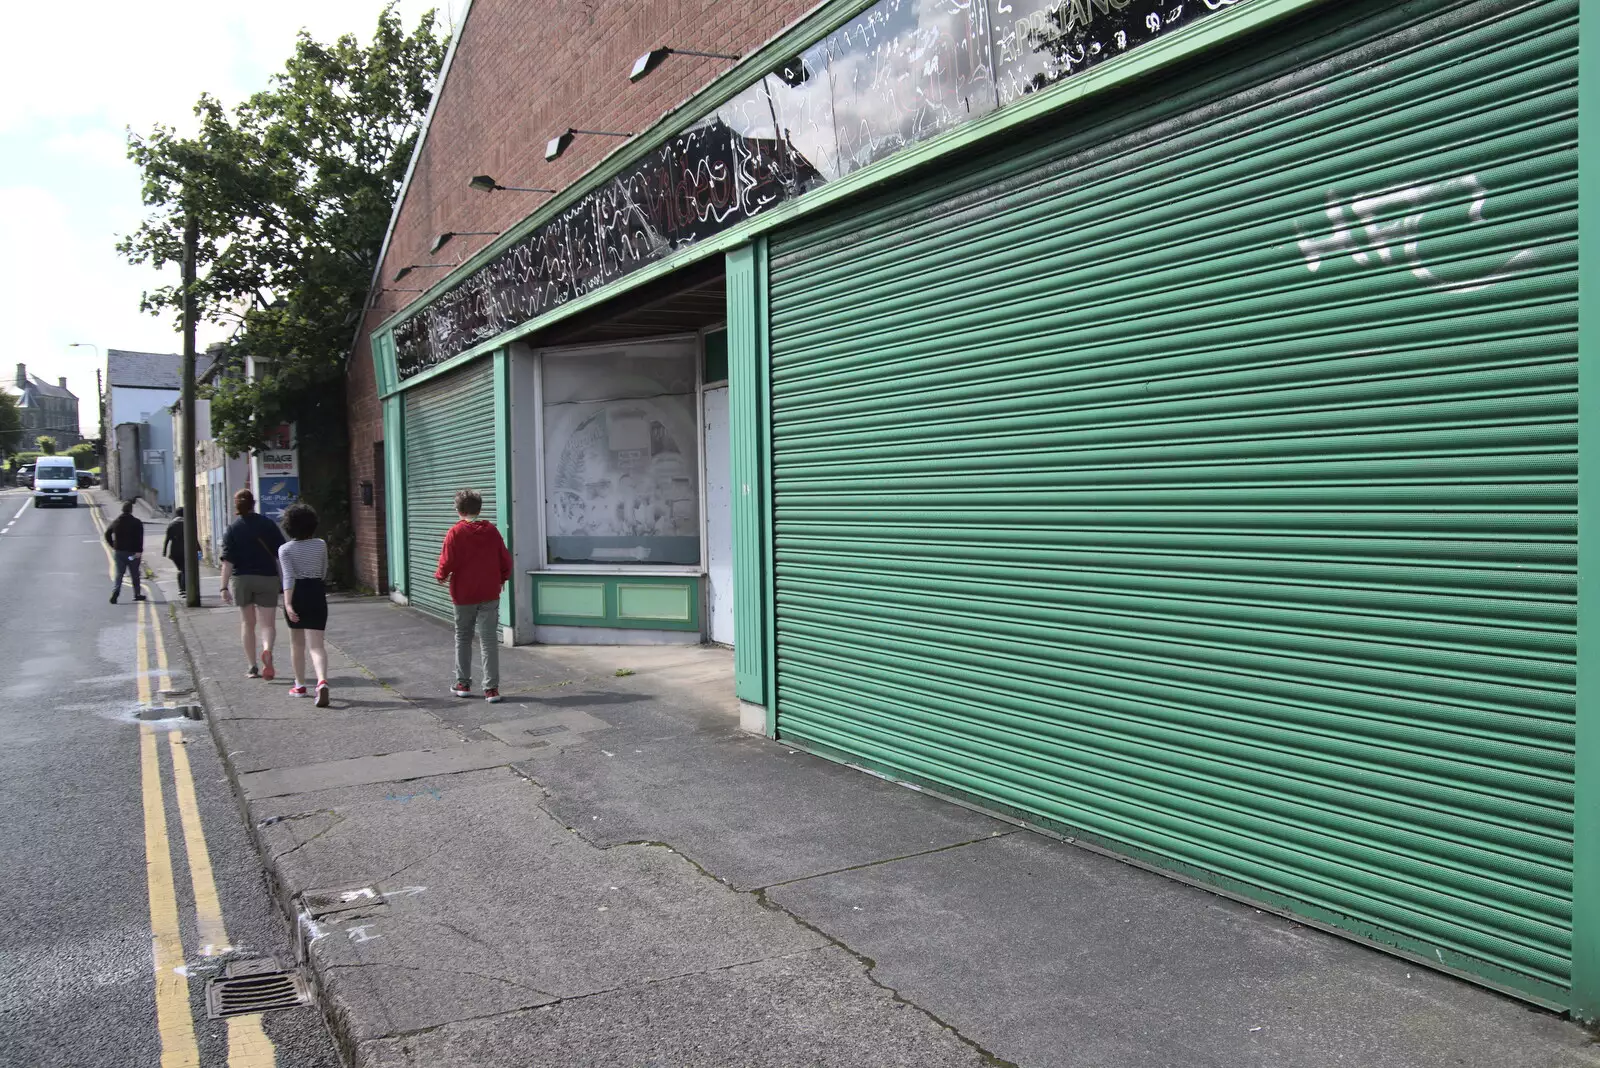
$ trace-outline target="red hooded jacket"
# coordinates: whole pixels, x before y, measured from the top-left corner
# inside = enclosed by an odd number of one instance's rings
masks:
[[[452,602],[459,605],[476,604],[498,599],[502,585],[512,576],[512,559],[497,528],[488,521],[461,520],[451,527],[445,537],[435,577],[441,581],[448,579]]]

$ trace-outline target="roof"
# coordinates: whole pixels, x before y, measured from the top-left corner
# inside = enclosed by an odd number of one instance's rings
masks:
[[[183,357],[179,354],[166,354],[107,349],[107,386],[178,390],[182,388],[182,367]],[[212,357],[201,354],[197,356],[196,372],[197,378],[202,377],[210,368]]]
[[[54,385],[30,373],[27,377],[29,382],[29,391],[41,397],[77,400],[77,396],[69,390],[58,385]]]

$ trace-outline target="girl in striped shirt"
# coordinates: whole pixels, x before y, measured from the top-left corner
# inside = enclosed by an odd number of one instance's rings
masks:
[[[291,696],[304,697],[310,695],[305,680],[305,660],[308,647],[317,680],[316,707],[328,707],[330,703],[324,630],[328,614],[326,595],[327,549],[325,541],[314,536],[318,523],[317,514],[307,505],[297,502],[284,511],[282,524],[290,540],[279,548],[278,553],[283,593],[283,607],[290,632],[295,683],[289,692]]]

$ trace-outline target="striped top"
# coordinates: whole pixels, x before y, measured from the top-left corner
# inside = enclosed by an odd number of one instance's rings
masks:
[[[300,540],[290,540],[278,548],[282,587],[285,591],[290,590],[295,580],[306,579],[325,580],[327,569],[327,549],[325,541],[319,537]]]

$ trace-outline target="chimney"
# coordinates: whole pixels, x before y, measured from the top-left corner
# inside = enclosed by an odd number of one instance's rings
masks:
[[[59,387],[64,390],[68,389],[67,384],[67,378],[63,376],[58,379]]]
[[[26,390],[28,384],[25,367],[25,363],[17,363],[16,387],[19,391]]]

